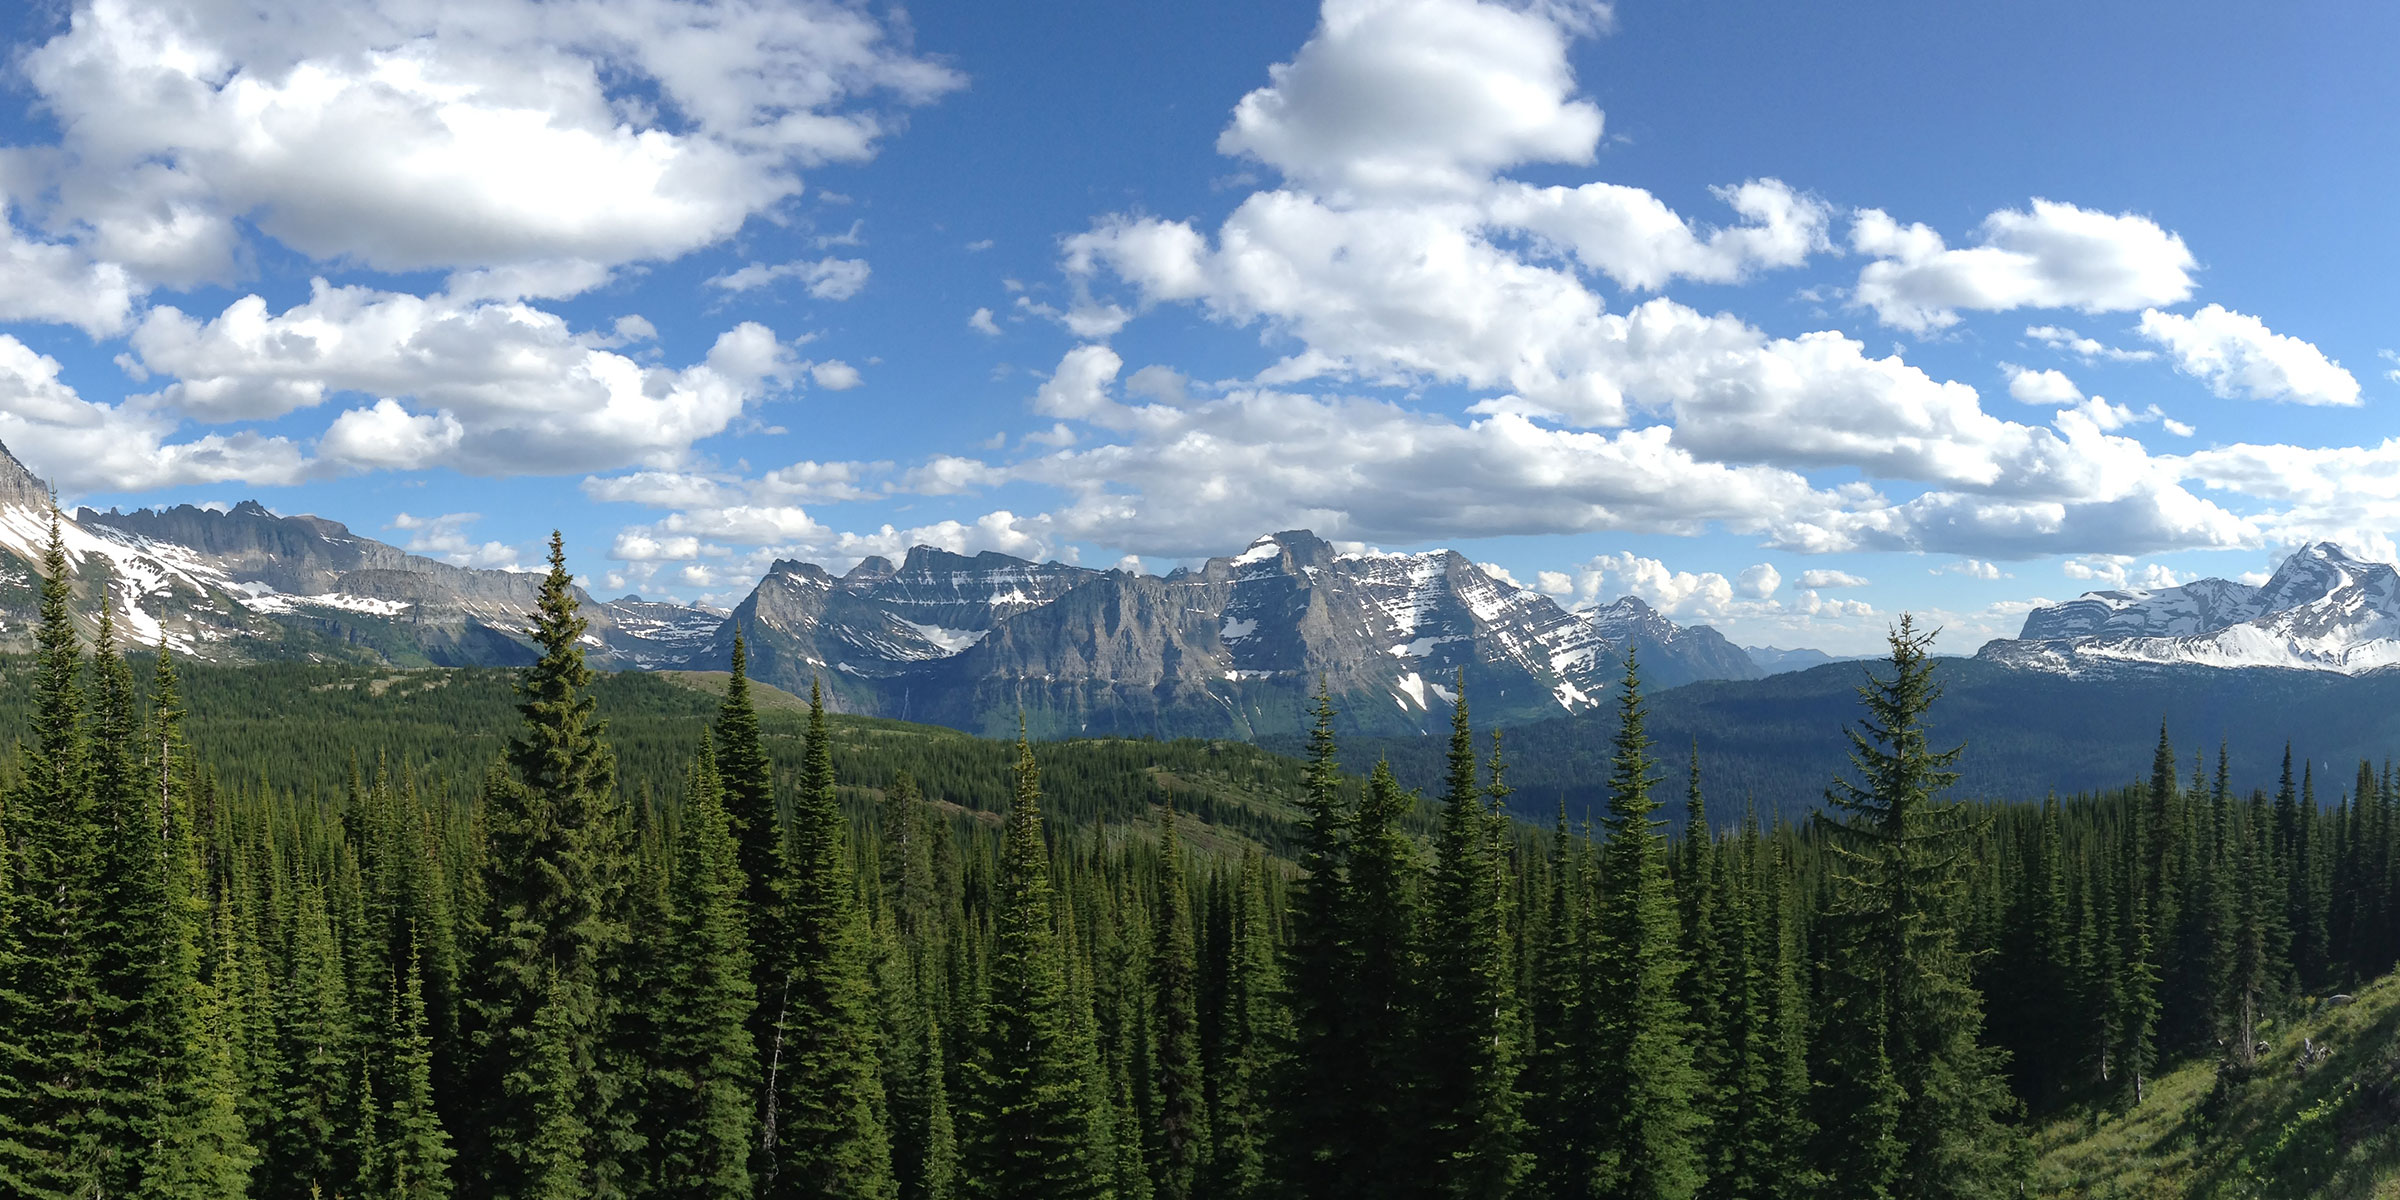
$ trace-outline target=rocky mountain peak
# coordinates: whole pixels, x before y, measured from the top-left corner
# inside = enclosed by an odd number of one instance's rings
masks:
[[[20,507],[39,511],[48,509],[53,502],[51,489],[47,483],[36,476],[15,457],[4,445],[0,445],[0,507]]]

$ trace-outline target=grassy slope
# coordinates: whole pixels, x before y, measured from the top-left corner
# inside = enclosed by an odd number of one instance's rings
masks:
[[[2244,1079],[2227,1072],[2222,1086],[2214,1062],[2187,1063],[2156,1082],[2143,1105],[2131,1111],[2092,1110],[2057,1119],[2036,1131],[2039,1195],[2061,1197],[2308,1198],[2312,1200],[2400,1200],[2400,973],[2365,986],[2347,1008],[2325,1008],[2294,1022],[2261,1031],[2273,1048]],[[2301,1073],[2295,1070],[2305,1037],[2332,1048],[2331,1057]]]

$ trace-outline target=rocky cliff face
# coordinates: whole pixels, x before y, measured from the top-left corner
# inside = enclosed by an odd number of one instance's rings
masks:
[[[410,554],[319,517],[277,515],[253,501],[222,511],[188,506],[123,513],[81,509],[59,525],[87,617],[105,607],[125,640],[215,662],[326,656],[413,665],[516,665],[534,657],[523,636],[538,598],[538,575],[463,568]],[[0,646],[24,648],[35,612],[36,574],[52,518],[49,489],[0,448]],[[702,648],[724,619],[721,612],[628,600],[587,606],[595,664],[638,667],[675,665]]]
[[[2400,574],[2391,565],[2358,560],[2331,543],[2316,543],[2292,553],[2263,587],[2212,578],[2170,589],[2101,591],[2030,613],[2019,638],[1988,643],[1977,656],[2013,666],[2072,674],[2186,664],[2227,668],[2264,667],[2358,674],[2400,665]]]
[[[796,690],[821,681],[841,708],[990,732],[1012,731],[1019,710],[1039,732],[1246,736],[1296,729],[1320,679],[1357,728],[1426,731],[1445,725],[1461,672],[1479,717],[1490,722],[1548,716],[1590,708],[1615,686],[1627,647],[1636,648],[1654,687],[1705,678],[1753,678],[1761,669],[1711,629],[1679,627],[1634,599],[1582,614],[1496,579],[1453,551],[1405,555],[1345,555],[1305,530],[1263,536],[1243,552],[1161,577],[1029,562],[991,553],[970,559],[920,547],[898,567],[873,558],[839,578],[811,563],[779,562],[711,645],[706,665],[724,665],[736,628],[748,639],[753,669],[762,679]]]

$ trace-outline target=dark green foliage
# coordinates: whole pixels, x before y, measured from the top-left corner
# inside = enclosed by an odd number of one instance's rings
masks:
[[[482,1176],[480,1194],[511,1200],[615,1191],[622,1184],[624,1147],[593,1134],[612,1125],[626,1081],[602,1069],[602,1050],[615,1009],[610,987],[627,934],[621,904],[631,873],[628,821],[615,789],[615,764],[589,688],[594,679],[579,642],[585,628],[555,534],[533,635],[543,654],[519,681],[521,732],[507,746],[508,773],[489,776],[484,804],[490,850],[482,873],[488,906],[473,1009],[484,1111],[463,1156]]]
[[[2163,731],[2145,785],[2031,805],[1950,804],[1929,736],[1930,662],[1897,643],[1852,749],[1860,766],[1824,825],[1728,824],[1713,756],[1680,776],[1687,841],[1664,842],[1647,705],[1631,679],[1606,754],[1607,838],[1509,825],[1499,739],[1480,765],[1460,706],[1437,806],[1420,806],[1389,770],[1342,776],[1325,703],[1307,763],[1226,744],[1072,741],[1037,748],[846,716],[731,678],[724,699],[659,676],[592,677],[575,658],[571,592],[554,589],[540,623],[550,654],[520,675],[287,666],[238,671],[80,651],[60,585],[36,660],[0,662],[0,717],[26,730],[0,797],[0,1194],[216,1197],[729,1197],[776,1194],[1417,1199],[1439,1195],[1780,1197],[2010,1194],[2022,1151],[2001,1071],[2029,1108],[2145,1104],[2143,1082],[2198,1054],[2237,1074],[2319,994],[2389,970],[2399,953],[2394,776],[2367,763],[2339,793],[2296,760],[2286,786],[2237,795],[2228,760],[2183,782]],[[2376,1114],[2335,1097],[2328,1127],[2372,1129]],[[763,937],[752,899],[792,922]],[[779,873],[761,890],[744,855]]]
[[[1507,872],[1484,785],[1479,781],[1462,671],[1454,710],[1449,771],[1442,800],[1437,864],[1428,887],[1424,1009],[1418,1051],[1424,1061],[1422,1138],[1432,1166],[1431,1191],[1440,1196],[1500,1200],[1513,1194],[1526,1169],[1518,1080],[1520,1043],[1507,908]]]
[[[649,1189],[658,1196],[721,1200],[750,1196],[758,1074],[749,1021],[755,1001],[739,854],[711,752],[704,745],[693,767],[680,814],[661,954],[663,985],[654,1022],[656,1040],[648,1085]]]
[[[1583,1002],[1595,1009],[1593,1028],[1599,1075],[1592,1089],[1599,1102],[1603,1144],[1596,1170],[1596,1194],[1645,1200],[1680,1200],[1695,1194],[1705,1178],[1701,1147],[1708,1121],[1697,1105],[1701,1079],[1693,1061],[1691,1026],[1679,985],[1686,966],[1676,902],[1667,877],[1667,848],[1651,793],[1658,775],[1645,728],[1637,665],[1629,654],[1622,688],[1601,864],[1601,897],[1592,934],[1598,946],[1592,989]]]
[[[877,1030],[867,928],[859,908],[844,819],[839,804],[820,692],[812,692],[801,788],[794,809],[789,878],[781,891],[785,905],[776,955],[775,1033],[768,1065],[773,1096],[762,1143],[767,1160],[761,1193],[770,1196],[879,1199],[895,1195],[876,1044]]]
[[[981,1200],[1093,1200],[1114,1195],[1105,1098],[1091,1094],[1098,1069],[1093,1047],[1074,1012],[1054,906],[1049,853],[1041,824],[1039,772],[1030,747],[1020,737],[1017,797],[1010,816],[994,907],[996,925],[981,1042],[967,1072],[968,1090],[961,1150],[966,1193]]]
[[[1957,932],[1966,867],[1980,818],[1965,806],[1939,799],[1956,777],[1948,768],[1960,751],[1933,751],[1923,721],[1939,692],[1924,648],[1931,640],[1904,617],[1891,636],[1890,678],[1875,678],[1859,691],[1867,716],[1848,734],[1858,780],[1838,779],[1827,795],[1831,813],[1818,821],[1832,844],[1822,1025],[1818,1040],[1823,1169],[1841,1195],[1956,1197],[2013,1195],[2018,1191],[2010,1157],[2015,1136],[2001,1123],[2011,1104],[1999,1072],[2005,1056],[1979,1043],[1983,1014]]]

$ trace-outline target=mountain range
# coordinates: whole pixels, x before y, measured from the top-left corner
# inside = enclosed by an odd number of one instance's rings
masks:
[[[2359,675],[2400,665],[2400,575],[2392,565],[2359,560],[2328,541],[2292,552],[2262,586],[2211,577],[2164,590],[2102,590],[2030,612],[2017,639],[1990,642],[1977,653],[1981,658],[2019,668],[2069,674],[2085,674],[2184,665],[2224,668],[2277,668]]]
[[[917,546],[896,562],[872,556],[838,575],[815,563],[778,560],[735,609],[585,595],[590,659],[605,669],[725,669],[739,632],[756,678],[798,692],[820,684],[833,709],[1010,735],[1021,718],[1036,736],[1115,735],[1277,740],[1304,728],[1310,699],[1323,682],[1353,735],[1415,737],[1444,730],[1461,672],[1482,724],[1520,725],[1601,715],[1631,653],[1653,692],[1707,680],[1743,692],[1769,675],[1812,674],[1841,661],[1818,650],[1735,646],[1710,626],[1681,626],[1635,597],[1574,611],[1447,550],[1400,554],[1345,551],[1303,529],[1263,535],[1242,551],[1160,576]],[[281,516],[250,500],[229,509],[76,510],[61,527],[86,610],[101,597],[123,640],[213,662],[313,659],[413,666],[519,665],[533,658],[524,636],[538,593],[538,574],[462,567],[406,552],[316,516]],[[1976,657],[2000,671],[2070,679],[2266,670],[2360,677],[2400,664],[2400,573],[2322,542],[2294,552],[2263,585],[2211,578],[2161,590],[2104,590],[2030,612],[2018,637],[1986,643]],[[49,530],[51,490],[0,447],[0,650],[25,648],[35,612],[37,562]]]
[[[1633,652],[1654,686],[1764,676],[1760,662],[1709,627],[1678,625],[1635,597],[1572,612],[1447,550],[1412,554],[1345,553],[1305,530],[1261,536],[1242,552],[1159,576],[917,546],[898,563],[871,557],[838,576],[817,564],[779,560],[733,612],[639,599],[586,600],[591,660],[608,669],[725,668],[740,632],[758,679],[797,691],[821,683],[834,709],[941,724],[983,733],[1012,733],[1020,713],[1035,733],[1242,737],[1295,728],[1321,679],[1360,730],[1419,734],[1445,725],[1461,671],[1487,720],[1518,721],[1585,711],[1603,703]],[[186,506],[125,512],[78,509],[61,524],[78,591],[107,612],[125,641],[216,662],[317,658],[409,666],[516,665],[532,658],[523,636],[539,591],[537,574],[467,568],[408,553],[317,516],[283,516],[251,500],[224,510]],[[0,447],[0,556],[0,646],[23,648],[35,613],[36,563],[48,535],[52,491]]]

